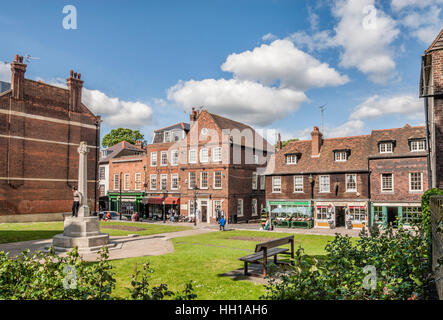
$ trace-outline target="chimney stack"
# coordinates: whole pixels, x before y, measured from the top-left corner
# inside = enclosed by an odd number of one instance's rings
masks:
[[[135,144],[135,146],[139,147],[139,148],[143,149],[143,141],[141,140],[137,140]]]
[[[15,59],[11,64],[11,82],[12,94],[15,99],[23,99],[24,97],[24,77],[26,70],[27,65],[23,63],[23,56],[19,56],[18,54],[15,55]]]
[[[277,138],[277,150],[281,150],[282,148],[281,136],[279,132]]]
[[[320,153],[320,149],[322,144],[322,134],[317,126],[314,126],[312,133],[311,131],[312,143],[312,157],[318,157]]]
[[[83,82],[81,79],[81,75],[79,72],[78,74],[72,70],[70,70],[70,76],[67,80],[67,84],[69,91],[69,105],[70,111],[76,112],[80,112],[80,108],[82,96],[82,92]]]
[[[198,119],[199,113],[200,112],[193,107],[190,115],[190,126],[192,126],[194,122]]]

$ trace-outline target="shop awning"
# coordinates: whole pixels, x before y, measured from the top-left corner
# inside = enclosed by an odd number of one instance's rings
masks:
[[[160,206],[163,202],[163,198],[149,198],[148,200],[148,204],[160,204]]]
[[[164,203],[167,204],[180,204],[180,198],[174,197],[168,197],[166,198]]]

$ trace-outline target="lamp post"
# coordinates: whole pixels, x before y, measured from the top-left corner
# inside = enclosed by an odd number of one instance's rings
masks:
[[[162,202],[163,219],[163,223],[167,222],[166,221],[166,216],[165,205],[164,196]]]
[[[146,171],[146,164],[143,165],[143,166],[145,178],[144,179],[144,197],[148,196],[147,195],[147,188]],[[144,208],[143,217],[146,218],[147,218],[146,213],[146,206],[145,201],[141,201],[143,202],[143,210]]]
[[[119,220],[122,220],[122,212],[121,208],[122,204],[122,172],[120,172],[119,187],[119,194],[120,192],[119,199],[120,197],[119,202],[119,209],[118,207],[119,211]]]
[[[194,226],[198,225],[197,224],[197,218],[196,214],[197,208],[197,200],[196,202],[197,196],[197,192],[195,192],[199,189],[198,188],[196,185],[193,187],[194,193]]]
[[[311,187],[311,218],[313,218],[313,214],[314,198],[314,178],[312,174],[310,174],[308,179],[310,183]]]

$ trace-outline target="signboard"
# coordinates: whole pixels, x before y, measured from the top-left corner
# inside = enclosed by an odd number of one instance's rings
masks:
[[[181,210],[187,210],[187,204],[181,204],[180,207]]]

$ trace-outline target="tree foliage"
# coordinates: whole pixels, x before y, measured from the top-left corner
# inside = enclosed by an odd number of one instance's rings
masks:
[[[299,141],[299,139],[297,138],[292,138],[294,139],[285,140],[287,141],[282,141],[282,148],[283,148],[288,144],[291,142],[295,141]],[[274,146],[277,147],[277,144]]]
[[[52,249],[48,253],[38,252],[30,254],[29,250],[25,250],[15,258],[10,258],[7,253],[0,251],[0,300],[113,300],[112,294],[116,281],[109,260],[108,249],[104,246],[99,252],[99,260],[95,263],[88,263],[82,260],[76,248],[67,253],[66,257],[57,256]],[[184,292],[175,292],[168,290],[166,283],[151,288],[147,279],[153,271],[149,267],[149,263],[140,271],[133,278],[130,299],[154,299],[159,300],[171,297],[181,300],[190,300],[196,298],[191,284],[187,283]],[[142,282],[136,280],[140,275]]]
[[[103,137],[102,142],[102,146],[105,147],[110,147],[122,141],[126,141],[132,144],[136,144],[136,141],[142,140],[144,139],[144,135],[139,132],[139,130],[133,130],[126,128],[120,128],[116,129],[113,129],[107,134]]]
[[[428,249],[427,235],[422,226],[418,224],[411,229],[406,229],[400,226],[398,230],[394,230],[390,227],[382,232],[375,226],[369,231],[363,230],[358,241],[352,241],[350,237],[337,234],[334,240],[328,243],[326,247],[326,256],[318,259],[305,255],[302,248],[298,248],[294,261],[294,266],[289,266],[289,272],[279,275],[271,276],[269,284],[266,286],[267,292],[262,298],[279,300],[286,299],[304,300],[309,299],[369,300],[374,299],[398,300],[407,299],[428,299],[432,296],[434,280],[432,272],[429,266],[430,257]],[[367,273],[367,266],[373,266],[374,274]]]

